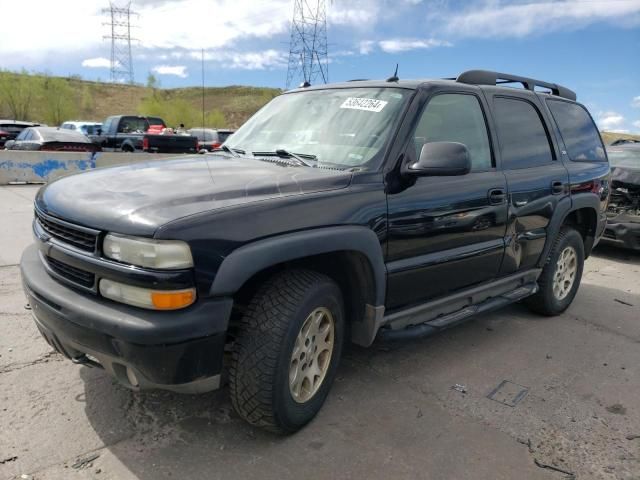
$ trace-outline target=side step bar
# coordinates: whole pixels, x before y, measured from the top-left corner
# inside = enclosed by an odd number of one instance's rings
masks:
[[[470,318],[478,314],[494,310],[515,302],[534,294],[538,290],[538,286],[536,282],[531,282],[498,296],[489,298],[477,304],[468,306],[454,312],[440,316],[426,322],[419,324],[410,325],[404,328],[397,329],[393,330],[393,323],[379,330],[377,336],[377,340],[384,342],[391,342],[426,337],[464,322]]]

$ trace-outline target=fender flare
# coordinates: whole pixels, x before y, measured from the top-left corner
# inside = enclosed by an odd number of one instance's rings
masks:
[[[384,305],[386,292],[386,270],[383,253],[379,238],[371,229],[361,226],[337,226],[290,233],[255,241],[236,249],[224,259],[217,272],[209,292],[210,296],[221,296],[233,294],[241,288],[244,283],[257,273],[269,267],[288,261],[296,260],[315,255],[340,251],[355,251],[365,256],[369,262],[374,277],[375,293],[375,301],[377,305]]]
[[[555,212],[547,228],[547,240],[545,246],[538,262],[538,267],[544,267],[551,249],[559,232],[567,217],[572,212],[584,208],[592,208],[597,218],[600,205],[600,201],[598,197],[592,194],[575,194],[570,197],[566,197],[559,201],[556,207]]]

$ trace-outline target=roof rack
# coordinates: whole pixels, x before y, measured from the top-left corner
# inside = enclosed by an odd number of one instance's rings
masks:
[[[500,85],[512,83],[519,83],[523,85],[526,90],[535,91],[535,87],[542,87],[550,90],[551,94],[574,101],[577,99],[576,93],[565,87],[556,84],[514,75],[483,70],[471,70],[461,73],[455,81],[462,83],[480,85]]]

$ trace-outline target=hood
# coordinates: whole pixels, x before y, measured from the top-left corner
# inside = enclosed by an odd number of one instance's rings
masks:
[[[276,198],[344,188],[349,185],[352,174],[344,171],[291,166],[248,158],[235,158],[222,155],[198,155],[183,158],[99,169],[62,178],[41,189],[36,198],[36,206],[46,213],[79,225],[126,234],[151,236],[162,225],[182,217],[212,210]]]

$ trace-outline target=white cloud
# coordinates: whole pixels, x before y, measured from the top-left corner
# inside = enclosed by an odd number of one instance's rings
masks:
[[[631,102],[632,107],[636,108],[640,108],[640,96],[637,96],[633,98],[632,103]]]
[[[109,59],[102,57],[96,57],[92,58],[86,59],[82,61],[82,67],[91,68],[111,68],[111,63]]]
[[[453,45],[450,42],[432,38],[427,39],[407,38],[395,38],[391,39],[377,41],[369,40],[360,41],[358,47],[360,55],[367,55],[379,49],[386,53],[399,53],[412,50],[433,48],[438,47],[449,47]]]
[[[636,131],[640,131],[640,120],[639,120],[632,122],[633,127],[634,127],[638,130]]]
[[[431,19],[442,25],[442,31],[453,35],[467,37],[520,37],[568,28],[573,29],[601,22],[611,22],[630,27],[640,24],[640,2],[636,0],[621,0],[617,1],[603,0],[574,0],[518,2],[499,0],[484,0],[461,11],[446,10],[430,15]]]
[[[186,78],[188,75],[187,71],[187,67],[183,65],[159,65],[152,68],[152,72],[153,72],[159,75],[170,75],[177,76],[181,78]]]
[[[360,54],[365,55],[367,55],[373,51],[375,46],[376,42],[375,42],[371,40],[364,40],[366,41],[361,41],[359,45],[359,50]]]
[[[257,51],[241,52],[225,50],[211,50],[203,52],[205,61],[216,62],[224,64],[224,68],[244,70],[264,70],[285,67],[288,63],[288,52],[280,51],[272,49],[268,49],[263,51]],[[202,57],[202,51],[192,51],[187,54],[194,60],[200,60]]]
[[[616,131],[620,133],[625,133],[620,131],[620,127],[624,125],[625,121],[625,117],[617,112],[611,111],[605,112],[600,112],[598,116],[597,123],[601,130],[610,131]]]
[[[234,69],[255,70],[262,70],[283,67],[287,65],[288,59],[288,54],[280,51],[270,49],[261,52],[225,53],[222,58],[228,58],[227,66]]]
[[[383,2],[379,0],[349,0],[351,1],[334,2],[328,7],[327,16],[328,23],[331,25],[348,25],[363,30],[368,30],[382,17],[380,11]]]
[[[384,52],[391,53],[398,53],[411,50],[420,49],[427,49],[437,47],[448,47],[453,45],[449,42],[435,39],[391,39],[378,42],[380,47]]]

